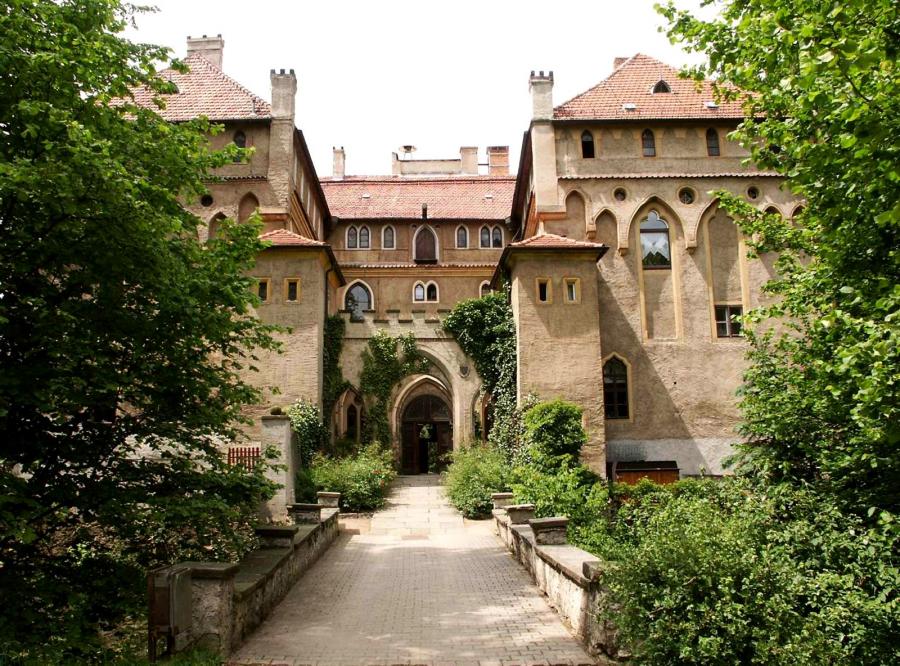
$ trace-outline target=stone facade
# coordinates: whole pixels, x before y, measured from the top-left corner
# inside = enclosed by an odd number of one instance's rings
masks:
[[[266,288],[259,317],[286,326],[283,355],[262,354],[250,379],[264,389],[266,402],[250,411],[257,421],[271,409],[303,398],[321,405],[323,329],[326,315],[341,314],[347,321],[342,367],[352,387],[327,416],[336,437],[358,438],[366,407],[358,391],[361,352],[375,330],[413,334],[433,365],[428,373],[406,379],[394,392],[389,424],[400,460],[407,433],[421,426],[406,414],[413,400],[426,394],[445,404],[453,447],[475,437],[481,402],[479,377],[456,343],[440,330],[440,319],[460,300],[478,296],[505,277],[509,278],[518,339],[519,394],[572,400],[582,406],[589,440],[582,457],[596,471],[606,474],[609,463],[637,460],[674,460],[682,475],[723,473],[722,460],[737,437],[734,392],[740,382],[746,348],[731,317],[760,303],[762,286],[773,273],[773,257],[749,259],[738,229],[717,206],[713,192],[722,189],[741,194],[760,207],[792,217],[800,203],[772,176],[744,163],[746,152],[726,137],[741,120],[739,104],[714,102],[711,89],[678,79],[676,70],[643,55],[617,60],[613,73],[596,87],[561,105],[553,106],[553,73],[531,73],[532,121],[524,140],[518,174],[510,177],[508,148],[492,145],[480,165],[478,148],[461,147],[459,159],[423,160],[393,154],[390,176],[348,176],[344,148],[334,149],[334,174],[319,179],[293,115],[297,81],[292,71],[271,71],[271,105],[253,95],[221,73],[222,39],[191,40],[186,61],[193,71],[176,82],[197,113],[224,124],[225,132],[211,138],[212,148],[236,141],[255,150],[247,163],[224,166],[208,197],[186,205],[208,224],[200,239],[208,242],[222,216],[243,220],[258,211],[272,246],[262,252],[253,273]],[[201,92],[212,85],[234,87],[222,110]]]

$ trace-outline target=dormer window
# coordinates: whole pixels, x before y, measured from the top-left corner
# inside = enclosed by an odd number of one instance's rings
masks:
[[[672,93],[671,89],[668,83],[664,80],[660,80],[653,86],[652,91],[653,94],[662,93]]]
[[[585,130],[581,136],[581,147],[582,157],[586,159],[590,159],[595,157],[595,148],[593,136],[590,131]]]

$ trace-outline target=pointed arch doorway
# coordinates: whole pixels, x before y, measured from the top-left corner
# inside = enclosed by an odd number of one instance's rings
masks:
[[[426,473],[439,467],[439,461],[452,450],[452,425],[450,408],[444,398],[431,394],[415,396],[404,408],[401,418],[401,470],[403,474],[413,474]]]

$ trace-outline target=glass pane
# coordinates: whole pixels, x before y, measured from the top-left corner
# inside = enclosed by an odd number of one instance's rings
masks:
[[[259,299],[263,301],[267,300],[268,292],[268,282],[258,282],[258,295]]]
[[[414,289],[414,301],[425,301],[425,289],[423,285],[417,284]]]
[[[359,248],[369,248],[370,244],[370,233],[368,227],[364,227],[360,229],[359,236]]]
[[[387,227],[384,231],[384,247],[391,250],[394,246],[394,229],[391,227]]]
[[[427,288],[427,300],[432,301],[437,301],[437,288],[435,284],[430,284]]]
[[[574,301],[577,299],[576,288],[576,283],[572,282],[567,282],[567,293],[569,301]]]
[[[490,230],[486,227],[482,227],[480,234],[480,246],[483,248],[490,248]]]
[[[466,248],[468,243],[467,236],[467,230],[461,226],[457,231],[457,247],[462,248]]]
[[[367,288],[360,284],[356,284],[348,291],[345,304],[345,309],[349,310],[357,317],[361,317],[363,312],[371,309],[371,296]]]
[[[716,322],[716,327],[717,337],[728,337],[728,330],[727,323],[723,322]]]
[[[547,282],[540,282],[538,286],[539,290],[539,300],[545,303],[548,299],[548,286]]]
[[[647,217],[642,221],[640,226],[641,230],[668,230],[668,224],[661,218],[656,210],[651,210]]]
[[[347,247],[353,249],[357,248],[358,242],[358,233],[356,227],[350,227],[347,234]]]
[[[502,247],[502,230],[498,227],[494,227],[493,232],[493,247],[498,248]]]
[[[287,294],[287,300],[292,301],[296,301],[297,299],[298,285],[297,281],[288,281]]]
[[[668,238],[668,234],[664,232],[641,232],[642,260],[644,266],[654,266],[667,267],[671,264]]]

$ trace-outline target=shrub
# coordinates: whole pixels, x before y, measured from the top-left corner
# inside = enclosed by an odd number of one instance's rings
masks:
[[[317,491],[316,484],[310,469],[306,468],[299,468],[296,474],[295,481],[295,498],[297,502],[306,503],[315,503],[317,500]]]
[[[330,458],[320,454],[314,455],[310,473],[318,491],[341,492],[341,507],[351,511],[367,511],[382,508],[391,483],[396,475],[393,466],[393,453],[374,444],[366,447],[355,454],[341,458]]]
[[[485,518],[491,515],[492,505],[491,494],[508,489],[508,469],[505,456],[498,448],[487,444],[477,443],[460,448],[450,454],[451,463],[444,476],[446,493],[452,504],[467,518]]]
[[[808,492],[773,489],[762,492],[737,479],[713,485],[687,484],[664,493],[646,493],[630,514],[634,543],[624,546],[618,566],[605,572],[604,580],[618,606],[613,619],[641,663],[740,664],[896,664],[900,656],[896,619],[897,570],[891,559],[897,544],[896,532],[868,529],[859,519],[842,515],[831,504]]]
[[[304,467],[309,465],[315,452],[320,451],[328,439],[328,431],[323,423],[321,411],[313,404],[301,398],[287,409],[287,414],[290,420],[292,429],[297,438],[297,442],[301,463]]]
[[[525,438],[528,444],[529,452],[537,463],[553,467],[563,464],[563,458],[567,456],[575,460],[587,439],[586,434],[581,424],[582,410],[576,405],[560,400],[537,403],[524,413]]]

